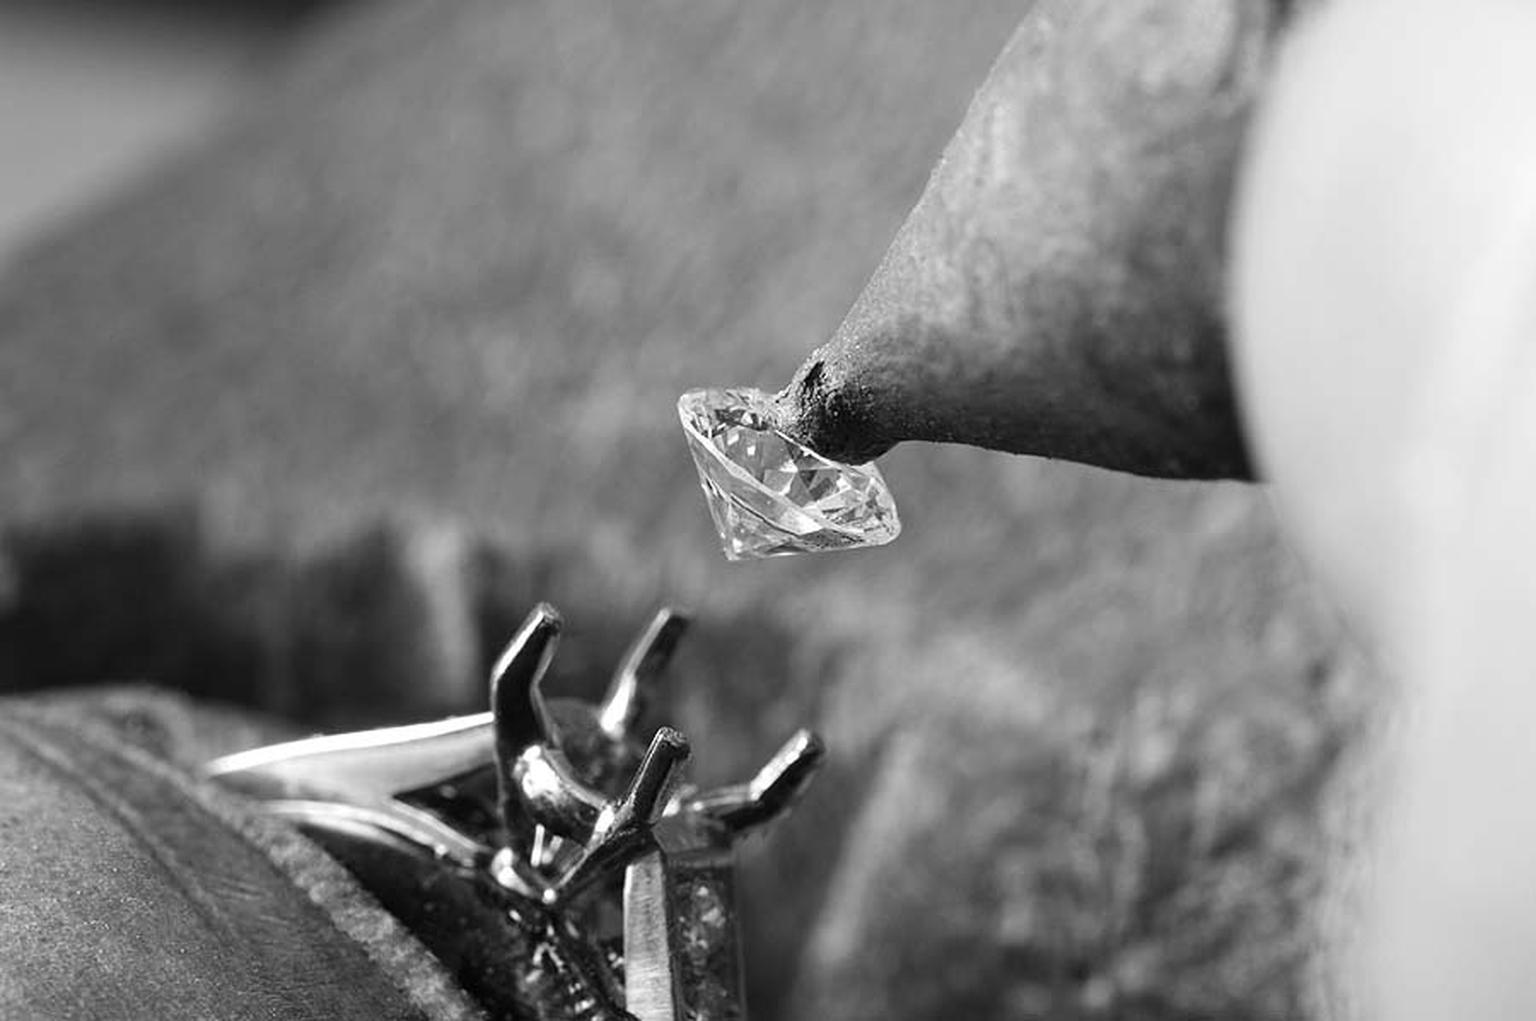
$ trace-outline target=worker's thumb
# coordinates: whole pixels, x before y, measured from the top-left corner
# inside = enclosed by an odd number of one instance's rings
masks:
[[[1354,0],[1329,6],[1292,38],[1253,131],[1237,207],[1232,288],[1238,375],[1251,438],[1292,534],[1403,686],[1406,724],[1397,743],[1358,970],[1383,1019],[1536,1017],[1536,801],[1527,779],[1536,772],[1536,172],[1536,4],[1507,0]]]

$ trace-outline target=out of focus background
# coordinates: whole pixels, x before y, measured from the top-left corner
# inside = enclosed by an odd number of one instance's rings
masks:
[[[0,266],[21,243],[181,150],[214,125],[277,49],[336,4],[315,0],[198,3],[193,0],[5,0],[0,3],[0,245]]]

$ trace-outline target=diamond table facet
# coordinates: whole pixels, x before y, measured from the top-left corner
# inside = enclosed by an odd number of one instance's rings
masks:
[[[769,396],[758,390],[732,388],[693,390],[679,398],[679,415],[727,559],[740,560],[887,544],[899,534],[900,524],[894,501],[880,473],[873,465],[851,466],[826,459],[777,428]]]

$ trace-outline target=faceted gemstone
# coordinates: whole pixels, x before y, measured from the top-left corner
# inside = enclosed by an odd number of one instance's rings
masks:
[[[878,470],[872,465],[852,466],[830,461],[776,428],[768,395],[751,389],[709,389],[689,391],[679,399],[679,414],[725,554],[732,561],[885,544],[899,535],[900,525],[894,502]]]

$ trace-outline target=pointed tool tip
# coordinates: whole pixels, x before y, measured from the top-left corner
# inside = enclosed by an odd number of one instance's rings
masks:
[[[872,385],[891,382],[886,375],[874,372],[869,380],[849,378],[848,373],[861,367],[823,347],[815,352],[798,369],[789,384],[769,399],[778,430],[828,459],[846,465],[861,465],[876,459],[905,437],[896,427],[919,408],[905,408],[908,414],[888,415],[892,395]]]

